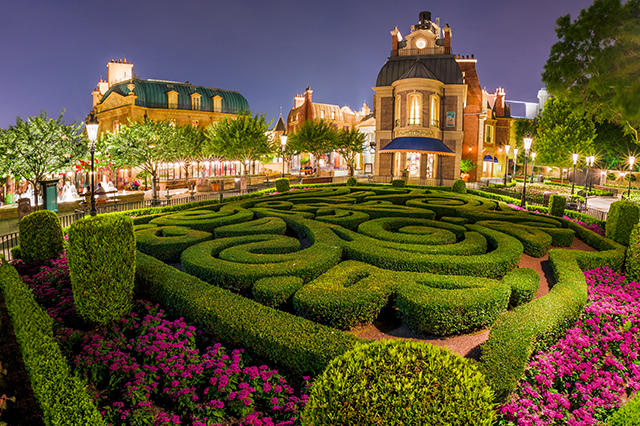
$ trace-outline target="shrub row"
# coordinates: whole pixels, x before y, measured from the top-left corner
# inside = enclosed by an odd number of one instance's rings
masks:
[[[317,210],[315,220],[321,222],[337,225],[354,231],[357,230],[359,225],[370,220],[370,216],[363,212],[347,210],[330,207],[326,207]]]
[[[626,254],[625,265],[626,277],[628,282],[635,281],[640,281],[640,225],[636,225],[633,229],[630,236],[629,246]]]
[[[316,375],[323,371],[332,359],[352,348],[360,340],[355,337],[295,316],[265,306],[221,288],[213,286],[163,263],[149,256],[139,253],[137,257],[136,279],[137,289],[146,297],[163,304],[170,313],[187,318],[217,337],[233,345],[241,345],[256,354],[286,367],[297,374]]]
[[[269,218],[263,218],[241,223],[228,225],[219,227],[214,230],[214,234],[215,238],[224,238],[248,235],[254,235],[271,234],[284,235],[287,227],[285,222],[281,219],[276,217],[271,217]]]
[[[292,305],[293,295],[305,284],[301,278],[292,276],[274,276],[260,279],[254,284],[252,292],[255,301],[269,307],[284,309]]]
[[[443,222],[439,222],[427,219],[409,218],[379,218],[361,224],[358,229],[358,233],[380,240],[388,241],[405,244],[418,244],[431,245],[452,244],[463,237],[466,231],[466,227]]]
[[[636,203],[626,200],[622,200],[611,204],[606,223],[605,232],[606,237],[611,239],[621,244],[628,245],[631,231],[638,223],[640,219],[640,209]]]
[[[233,204],[225,204],[215,211],[205,209],[191,210],[155,218],[149,222],[161,226],[185,226],[197,230],[213,233],[215,228],[251,220],[253,217],[253,212],[237,206]]]
[[[0,267],[0,284],[12,322],[14,330],[35,397],[42,410],[44,423],[48,425],[106,425],[85,389],[85,384],[71,373],[66,360],[53,337],[53,321],[46,311],[37,304],[30,290],[20,277],[15,269],[0,256],[2,263]]]
[[[628,402],[611,416],[606,420],[606,426],[636,426],[640,424],[640,399],[637,395]]]
[[[536,271],[531,268],[519,268],[510,272],[504,276],[503,280],[511,289],[511,296],[509,302],[511,306],[516,307],[529,302],[534,299],[540,286],[540,277]]]
[[[530,226],[502,221],[479,221],[476,225],[487,227],[511,236],[519,240],[523,245],[525,254],[538,258],[543,256],[547,253],[552,242],[552,238],[548,233]]]
[[[152,227],[136,231],[135,233],[136,241],[136,246],[139,251],[152,256],[164,262],[175,262],[179,261],[181,253],[187,248],[198,243],[212,239],[214,237],[208,232],[193,230],[187,227],[175,226],[166,226],[162,227]]]

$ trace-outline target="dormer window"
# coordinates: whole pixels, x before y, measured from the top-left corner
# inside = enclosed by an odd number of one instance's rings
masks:
[[[193,93],[190,95],[191,101],[191,105],[193,110],[201,110],[201,97],[203,96],[198,93]]]
[[[323,119],[325,118],[325,112],[326,111],[322,110],[320,112],[320,118]]]
[[[213,111],[216,112],[222,112],[222,97],[218,95],[212,97],[213,105]]]
[[[178,92],[174,90],[170,90],[172,91],[167,92],[167,96],[168,106],[169,109],[176,109],[178,106]]]
[[[336,119],[336,115],[335,111],[332,111],[331,115],[331,119],[334,120]]]

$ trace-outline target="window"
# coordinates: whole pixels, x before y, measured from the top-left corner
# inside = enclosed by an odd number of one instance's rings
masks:
[[[492,130],[493,130],[492,126],[487,124],[485,127],[485,142],[488,143],[492,143],[493,139],[493,134]]]
[[[395,116],[394,118],[395,126],[400,126],[401,103],[401,99],[399,95],[397,95],[395,101]]]
[[[201,110],[201,95],[198,93],[194,93],[190,95],[191,99],[192,109],[195,110]]]
[[[421,114],[422,98],[420,94],[412,93],[414,94],[409,95],[409,107],[410,111],[409,118],[409,125],[421,125]]]
[[[439,127],[439,120],[440,114],[439,107],[440,102],[438,97],[436,96],[431,96],[430,120],[431,121],[430,125],[433,127]]]
[[[336,119],[336,115],[335,111],[332,111],[331,115],[331,119],[334,120]]]
[[[213,102],[213,111],[216,112],[222,112],[222,97],[218,95],[217,95],[212,98]]]
[[[173,90],[167,92],[168,108],[172,109],[176,109],[178,105],[178,92]]]
[[[326,111],[322,110],[320,112],[320,118],[323,119],[325,118],[325,112]]]
[[[120,129],[120,122],[117,120],[113,122],[113,133],[115,134],[119,133]]]

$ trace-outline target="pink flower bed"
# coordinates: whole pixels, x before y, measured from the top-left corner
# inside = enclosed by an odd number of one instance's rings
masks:
[[[559,342],[545,352],[535,355],[529,365],[524,379],[510,402],[502,406],[498,410],[507,424],[529,426],[562,425],[583,426],[599,424],[618,408],[624,395],[629,396],[640,389],[639,337],[640,313],[640,284],[634,282],[626,284],[623,276],[606,267],[585,271],[589,292],[589,303],[581,317]]]

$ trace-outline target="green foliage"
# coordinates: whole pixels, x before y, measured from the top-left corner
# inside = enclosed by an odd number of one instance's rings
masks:
[[[2,265],[0,265],[0,284],[16,337],[20,347],[21,354],[15,354],[23,359],[33,393],[43,414],[43,419],[46,425],[87,425],[106,426],[105,422],[86,391],[86,385],[70,371],[67,361],[53,337],[53,321],[46,311],[37,304],[29,288],[22,280],[15,269],[2,258]]]
[[[271,122],[266,122],[266,114],[252,116],[250,112],[244,114],[239,114],[235,117],[226,117],[208,127],[206,131],[206,136],[209,140],[212,151],[230,161],[239,161],[243,163],[245,176],[248,176],[248,167],[250,162],[259,160],[261,157],[280,150],[280,146],[275,146],[266,133]]]
[[[626,255],[625,265],[627,281],[633,281],[637,282],[640,281],[640,225],[635,225],[632,229],[629,240],[629,246]]]
[[[392,187],[397,188],[404,188],[406,183],[404,179],[395,179],[391,181],[391,183]]]
[[[613,172],[609,172],[606,176],[606,179],[609,180],[616,180],[618,176],[614,173]]]
[[[352,350],[333,360],[324,372],[314,382],[307,405],[302,415],[302,426],[338,425],[393,425],[408,424],[434,425],[439,424],[472,426],[479,425],[488,426],[492,424],[495,415],[492,402],[493,396],[483,377],[472,363],[449,351],[421,342],[385,340],[357,346]]]
[[[457,193],[466,194],[467,190],[465,181],[461,179],[458,179],[453,183],[452,188],[452,192]]]
[[[335,150],[341,155],[349,169],[349,176],[353,177],[356,159],[358,154],[361,154],[365,151],[363,146],[365,138],[365,134],[361,132],[356,128],[354,127],[350,129],[344,129],[337,131],[335,146]]]
[[[352,348],[360,340],[349,334],[343,333],[281,311],[275,310],[223,289],[206,283],[139,252],[136,258],[136,289],[152,300],[163,304],[171,314],[184,317],[231,345],[241,345],[256,354],[284,366],[299,375],[316,375],[323,371],[332,359]]]
[[[549,199],[549,214],[553,216],[560,217],[564,216],[565,206],[566,208],[566,197],[556,194],[552,194]]]
[[[280,193],[284,192],[288,192],[290,189],[290,180],[287,178],[278,178],[280,179],[276,179],[275,183],[276,191]]]
[[[40,262],[56,258],[61,254],[64,249],[64,239],[59,218],[55,213],[47,210],[42,210],[31,213],[26,216],[19,222],[20,244],[20,257],[26,262],[31,262],[35,261]]]
[[[461,159],[460,172],[463,173],[468,173],[476,168],[476,163],[471,160],[463,159],[462,161]]]
[[[605,236],[621,244],[629,245],[629,240],[632,229],[638,224],[640,217],[640,210],[636,203],[626,200],[621,200],[611,204],[607,218],[605,230]]]
[[[547,229],[538,229],[532,226],[528,226],[521,224],[517,224],[504,221],[480,221],[475,224],[499,231],[507,235],[509,235],[519,240],[523,245],[524,249],[524,253],[534,257],[541,257],[547,254],[552,242],[552,238],[548,233],[544,232]]]
[[[132,218],[122,215],[107,216],[101,215],[82,219],[72,224],[69,230],[69,240],[68,255],[69,271],[76,308],[81,317],[94,324],[103,325],[116,321],[130,311],[133,297],[133,283],[135,272],[135,241]]]
[[[605,426],[634,426],[640,424],[640,399],[636,396],[619,409],[610,417],[606,420]]]
[[[286,276],[277,276],[259,279],[253,286],[253,297],[255,301],[269,307],[276,308],[283,308],[291,304],[294,295],[303,285],[303,281],[300,277]]]
[[[82,157],[87,150],[86,139],[80,130],[82,125],[74,122],[70,126],[63,122],[64,109],[57,119],[50,118],[44,110],[39,115],[30,117],[23,121],[20,117],[16,117],[16,124],[0,132],[0,173],[8,173],[21,178],[30,182],[34,189],[36,200],[40,190],[38,182],[53,174],[70,169],[77,160]]]
[[[354,176],[350,176],[347,180],[347,186],[352,187],[354,187],[358,185],[357,177],[356,179]]]
[[[624,180],[628,182],[629,182],[629,179],[631,179],[631,182],[635,182],[637,180],[636,175],[635,175],[632,173],[626,173],[624,177]]]
[[[540,277],[534,269],[530,268],[518,268],[508,273],[502,280],[511,288],[511,294],[509,302],[509,305],[515,307],[530,302],[536,296],[540,283]]]
[[[217,227],[239,223],[248,221],[253,219],[254,213],[237,206],[229,206],[228,204],[221,206],[213,206],[206,209],[189,210],[159,217],[154,218],[149,222],[160,226],[184,226],[193,229],[213,233]]]
[[[175,262],[179,261],[181,253],[187,248],[195,244],[212,239],[211,233],[202,231],[193,230],[185,227],[173,226],[157,227],[153,224],[148,229],[136,230],[135,234],[137,250],[150,255],[164,262]],[[148,225],[137,225],[140,226],[150,226]]]
[[[181,126],[175,126],[172,133],[167,140],[167,161],[178,163],[184,172],[186,182],[189,178],[189,171],[194,167],[194,163],[208,157],[208,155],[212,149],[209,145],[209,139],[205,138],[204,132],[201,128],[189,124]]]
[[[295,132],[290,134],[288,140],[287,144],[291,149],[301,153],[306,152],[313,154],[316,167],[319,173],[318,161],[321,155],[330,152],[335,148],[338,137],[338,133],[336,129],[331,126],[328,122],[321,120],[307,120],[297,128]]]
[[[215,238],[225,238],[250,235],[267,234],[271,234],[284,235],[286,231],[287,227],[286,223],[281,219],[276,217],[266,217],[247,222],[242,222],[235,224],[228,225],[215,228],[214,233]]]

